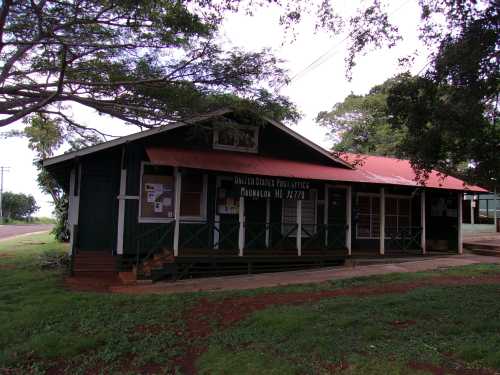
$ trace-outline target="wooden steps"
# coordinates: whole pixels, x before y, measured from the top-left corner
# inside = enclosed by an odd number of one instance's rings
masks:
[[[116,276],[117,272],[116,265],[116,259],[111,253],[102,251],[80,251],[74,256],[73,263],[73,275],[79,277],[111,277]]]

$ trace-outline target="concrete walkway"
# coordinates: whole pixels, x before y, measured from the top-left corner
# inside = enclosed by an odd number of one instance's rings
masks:
[[[241,290],[275,286],[325,282],[331,280],[338,280],[364,276],[368,276],[395,273],[406,273],[431,270],[442,268],[461,266],[476,264],[500,263],[500,257],[492,257],[467,254],[442,257],[429,258],[416,261],[358,266],[354,267],[348,266],[309,270],[285,272],[262,274],[204,278],[178,281],[174,283],[170,282],[159,282],[154,284],[126,286],[114,286],[109,289],[117,293],[144,294],[166,294],[186,292],[207,291]]]

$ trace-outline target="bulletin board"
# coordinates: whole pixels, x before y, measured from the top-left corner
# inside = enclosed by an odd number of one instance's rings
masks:
[[[174,218],[174,201],[175,197],[174,186],[174,176],[162,175],[144,174],[142,179],[141,196],[141,217],[146,218],[171,219]]]

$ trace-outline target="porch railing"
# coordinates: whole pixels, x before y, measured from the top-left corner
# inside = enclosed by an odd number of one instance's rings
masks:
[[[238,249],[238,241],[239,221],[229,222],[212,221],[208,222],[192,221],[188,221],[182,220],[180,223],[180,234],[179,249],[222,249],[227,248],[234,249]]]
[[[196,221],[182,220],[179,224],[179,238],[178,249],[182,256],[182,251],[201,250],[218,251],[232,253],[239,249],[239,237],[240,223],[236,221]],[[297,237],[298,225],[293,223],[269,222],[244,222],[243,227],[245,233],[244,250],[258,250],[297,251]],[[338,250],[346,248],[346,232],[347,226],[334,224],[318,224],[310,225],[306,224],[301,226],[301,249],[306,250]],[[139,235],[136,239],[136,257],[135,262],[137,266],[154,255],[161,248],[173,249],[175,222],[157,225],[153,228]]]
[[[333,224],[316,224],[312,225],[302,225],[302,249],[335,250],[346,249],[346,241],[347,225]]]
[[[156,252],[162,248],[173,249],[173,234],[175,226],[175,222],[158,224],[157,226],[141,234],[136,239],[136,266],[152,257]]]
[[[406,227],[401,227],[397,228],[393,227],[385,227],[386,249],[389,250],[399,250],[403,251],[414,250],[421,250],[421,243],[422,227],[414,226],[410,226]]]

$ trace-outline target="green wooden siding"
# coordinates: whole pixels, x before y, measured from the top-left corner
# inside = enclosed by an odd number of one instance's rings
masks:
[[[79,220],[79,241],[77,245],[78,249],[84,251],[111,251],[116,248],[117,214],[118,203],[116,198],[119,191],[119,171],[120,155],[119,150],[109,150],[103,155],[85,158],[81,163],[82,173],[80,197]]]

